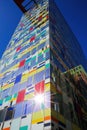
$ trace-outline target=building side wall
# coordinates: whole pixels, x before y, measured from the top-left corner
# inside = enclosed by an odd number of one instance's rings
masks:
[[[64,18],[57,6],[55,2],[53,1],[55,0],[50,0],[50,9],[49,7],[50,13],[49,12],[50,22],[50,41],[52,53],[53,61],[54,59],[55,65],[56,63],[58,67],[63,73],[66,70],[70,69],[81,64],[86,69],[87,69],[86,66],[86,60],[81,47],[80,46],[80,45],[72,31],[67,23]],[[58,61],[55,60],[55,55],[57,60],[58,58]]]

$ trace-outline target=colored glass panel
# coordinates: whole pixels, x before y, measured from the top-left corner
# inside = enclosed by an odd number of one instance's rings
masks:
[[[24,66],[25,62],[25,60],[23,60],[19,63],[19,67],[20,67]]]
[[[21,81],[22,74],[21,74],[17,76],[15,80],[15,84]]]
[[[33,42],[35,40],[35,36],[34,36],[30,38],[30,42]]]
[[[35,94],[39,94],[44,93],[44,81],[42,81],[38,83],[35,85]]]
[[[22,126],[24,127],[20,127],[20,130],[28,130],[28,126]]]
[[[16,50],[16,52],[19,52],[21,48],[21,46],[19,46]]]
[[[25,93],[25,89],[23,90],[18,92],[18,95],[16,103],[19,103],[23,101],[24,99]]]

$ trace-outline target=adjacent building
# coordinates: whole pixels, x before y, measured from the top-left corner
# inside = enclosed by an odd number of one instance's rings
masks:
[[[81,68],[85,67],[86,70],[86,63],[84,55],[80,46],[76,38],[66,22],[63,17],[55,3],[54,0],[38,0],[37,5],[32,6],[22,17],[8,45],[4,53],[0,62],[0,130],[43,130],[86,130],[87,126],[87,93],[87,82],[86,77],[87,79],[86,71]],[[77,85],[77,83],[79,80],[79,75],[81,78],[81,75],[85,77],[81,83]],[[75,69],[72,67],[78,67]],[[79,72],[76,71],[78,68]],[[81,90],[78,87],[80,86]]]

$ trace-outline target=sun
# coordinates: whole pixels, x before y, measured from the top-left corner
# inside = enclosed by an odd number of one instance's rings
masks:
[[[36,95],[35,95],[34,99],[35,103],[40,103],[38,104],[44,103],[44,95],[42,94],[38,94]]]

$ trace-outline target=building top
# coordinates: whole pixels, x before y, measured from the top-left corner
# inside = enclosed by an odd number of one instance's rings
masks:
[[[39,0],[14,0],[14,1],[21,10],[23,13],[27,12],[32,6],[37,5],[37,1]]]

